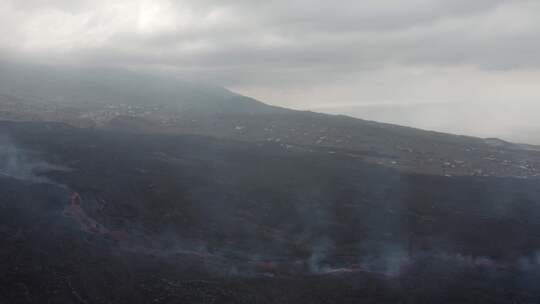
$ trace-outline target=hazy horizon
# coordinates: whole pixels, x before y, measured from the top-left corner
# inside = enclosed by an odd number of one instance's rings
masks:
[[[465,135],[486,138],[498,138],[517,143],[540,145],[540,123],[533,123],[536,112],[523,111],[518,104],[510,105],[499,103],[488,108],[483,108],[481,104],[445,103],[389,104],[381,104],[355,105],[344,105],[311,107],[310,110],[323,113],[343,115],[380,122],[412,127],[416,128],[460,135]],[[491,118],[499,118],[497,125],[493,124]],[[477,119],[473,116],[480,113],[481,117]],[[525,119],[525,124],[520,120]]]
[[[340,114],[440,131],[537,143],[540,126],[534,114],[540,112],[538,83],[540,79],[540,58],[538,44],[540,4],[534,1],[520,0],[507,1],[495,0],[468,1],[432,0],[396,1],[341,1],[339,5],[317,0],[271,1],[160,0],[150,1],[29,0],[21,1],[0,0],[0,61],[59,66],[108,68],[160,73],[224,87],[238,93],[278,106]],[[383,110],[385,105],[393,105],[400,115]]]

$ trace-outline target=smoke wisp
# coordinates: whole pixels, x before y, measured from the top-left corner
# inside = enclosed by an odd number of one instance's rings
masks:
[[[57,171],[59,170],[66,171],[70,169],[52,164],[40,159],[37,153],[23,149],[17,146],[9,137],[0,135],[0,176],[21,180],[34,183],[55,183],[46,177],[45,177],[44,173],[52,171]]]

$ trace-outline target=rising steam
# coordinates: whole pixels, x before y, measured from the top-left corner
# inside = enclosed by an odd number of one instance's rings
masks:
[[[0,177],[7,177],[34,183],[54,183],[43,175],[45,173],[50,171],[67,170],[69,169],[60,166],[53,165],[40,159],[37,153],[20,148],[15,145],[9,137],[0,135]]]

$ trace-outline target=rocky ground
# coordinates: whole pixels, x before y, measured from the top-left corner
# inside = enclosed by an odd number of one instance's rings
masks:
[[[25,122],[0,122],[0,266],[1,270],[0,303],[410,303],[539,303],[540,295],[536,287],[540,272],[540,235],[539,180],[530,175],[527,179],[501,174],[462,174],[447,170],[445,174],[425,174],[399,166],[408,154],[414,154],[419,144],[399,145],[400,155],[388,150],[366,150],[272,140],[239,140],[235,138],[192,135],[122,132],[117,129],[76,128],[64,123]],[[485,153],[494,153],[492,158],[520,162],[531,159],[531,164],[523,167],[534,167],[535,151],[519,149],[510,144],[466,138],[442,137],[429,142],[440,147],[454,145],[456,151],[468,149],[479,159],[456,154],[446,167],[457,170],[462,159],[475,164],[491,164],[496,172],[503,172],[504,165],[492,159],[482,160]],[[233,132],[248,132],[250,125],[238,123]]]
[[[95,70],[73,71],[60,68],[2,66],[0,92],[0,303],[471,303],[540,303],[538,284],[540,280],[540,148],[501,140],[452,135],[350,118],[276,108],[223,89],[158,77]]]

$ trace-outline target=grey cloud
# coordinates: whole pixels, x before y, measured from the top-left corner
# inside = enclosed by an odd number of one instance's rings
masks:
[[[275,104],[307,108],[323,104],[450,102],[488,101],[492,99],[535,100],[540,97],[532,84],[540,79],[540,22],[537,17],[540,12],[540,3],[530,0],[362,0],[327,1],[323,0],[184,0],[180,1],[164,0],[34,0],[20,1],[0,0],[0,59],[45,62],[55,64],[83,65],[163,70],[195,79],[222,85]]]
[[[98,54],[111,53],[125,54],[125,61],[134,57],[134,65],[144,56],[144,64],[161,64],[165,61],[177,66],[253,66],[269,64],[280,64],[288,67],[310,65],[347,65],[384,64],[388,62],[423,62],[431,64],[466,63],[482,66],[498,66],[502,61],[504,66],[521,66],[524,59],[539,61],[532,51],[536,46],[533,37],[539,33],[536,26],[521,33],[502,34],[478,32],[476,27],[481,26],[482,16],[502,7],[530,5],[528,1],[481,0],[477,1],[420,0],[410,1],[342,1],[338,4],[325,1],[292,0],[288,1],[181,1],[177,2],[155,1],[169,6],[180,13],[170,28],[144,34],[130,26],[109,29],[111,33],[104,43],[90,47],[82,40],[68,46],[71,54],[91,57],[93,52]],[[77,13],[92,11],[92,6],[86,1],[25,1],[13,6],[18,10],[28,10],[32,7],[45,7]],[[195,15],[196,22],[187,26],[181,26],[183,12]],[[210,24],[201,21],[216,12],[222,12],[222,18]],[[99,22],[88,17],[80,29],[83,35],[86,27],[95,27]],[[96,6],[110,6],[119,1],[106,2],[97,1]],[[441,28],[436,24],[445,21],[450,24],[446,28]],[[141,13],[145,6],[140,6],[130,13]],[[516,51],[530,56],[511,56]],[[506,20],[501,20],[500,26],[504,28]],[[540,9],[537,5],[525,9]],[[495,48],[502,52],[489,52]]]
[[[64,11],[70,13],[79,13],[83,10],[88,8],[92,1],[84,0],[33,0],[31,1],[23,0],[21,1],[9,1],[14,8],[18,10],[31,11],[54,10],[59,10]]]
[[[527,1],[482,0],[478,1],[421,0],[407,1],[344,1],[338,2],[297,0],[283,1],[185,1],[171,2],[163,0],[154,2],[166,5],[167,9],[179,11],[173,24],[165,29],[143,32],[132,26],[112,27],[102,43],[92,44],[81,38],[56,50],[46,50],[49,56],[68,54],[79,60],[132,65],[169,65],[175,67],[199,67],[204,69],[244,67],[248,69],[282,66],[287,68],[322,67],[336,67],[343,66],[344,70],[392,63],[409,64],[467,64],[490,68],[518,68],[523,66],[540,64],[540,58],[537,54],[538,39],[534,39],[540,32],[536,23],[517,33],[497,33],[496,27],[489,34],[481,30],[483,22],[500,22],[499,27],[505,27],[508,20],[488,20],[493,11],[508,9],[540,10],[540,6]],[[93,6],[86,1],[38,0],[14,2],[13,10],[38,10],[41,6],[53,10],[67,11],[69,15],[90,14],[78,29],[84,35],[88,27],[99,27],[99,18],[92,15]],[[95,8],[114,6],[118,1],[96,1]],[[126,13],[144,14],[145,6],[141,4]],[[195,21],[184,26],[183,13],[192,14]],[[38,46],[26,51],[31,54],[43,52]],[[30,14],[31,18],[39,18],[40,12]]]
[[[112,36],[104,45],[98,48],[83,49],[80,54],[84,59],[91,60],[93,56],[100,60],[115,62],[119,60],[125,64],[168,65],[175,67],[199,67],[203,69],[244,68],[248,70],[280,66],[287,69],[308,67],[331,68],[342,67],[344,72],[364,69],[368,66],[381,66],[389,63],[442,65],[457,64],[475,65],[481,68],[520,68],[526,66],[539,66],[540,58],[537,54],[538,39],[534,39],[540,31],[535,24],[516,33],[499,32],[496,26],[490,33],[480,29],[485,22],[499,22],[498,26],[503,29],[509,20],[490,20],[489,14],[498,9],[505,10],[500,1],[477,1],[467,6],[468,1],[431,1],[416,11],[414,4],[389,6],[387,10],[377,6],[369,7],[370,2],[353,2],[329,8],[327,4],[311,1],[309,6],[305,1],[252,3],[234,1],[230,5],[228,18],[214,26],[196,26],[192,28],[144,34],[123,32]],[[531,5],[524,1],[513,1],[509,6]],[[207,11],[211,11],[212,1],[205,1]],[[537,4],[523,9],[540,10]],[[219,8],[227,8],[227,5],[215,5]]]

